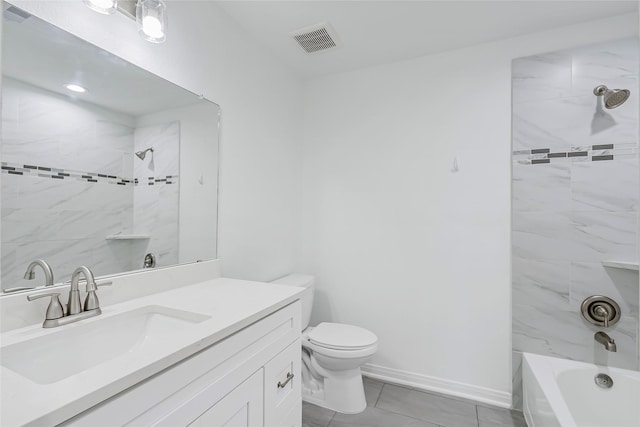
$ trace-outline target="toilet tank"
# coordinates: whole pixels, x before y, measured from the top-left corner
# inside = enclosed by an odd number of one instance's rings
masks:
[[[313,276],[301,274],[291,274],[275,280],[271,282],[276,284],[306,288],[305,292],[301,295],[302,317],[301,315],[302,327],[302,331],[308,327],[313,304],[313,299],[315,283],[315,277]]]

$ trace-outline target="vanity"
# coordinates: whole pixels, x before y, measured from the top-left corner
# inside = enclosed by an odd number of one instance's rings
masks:
[[[0,425],[5,426],[113,426],[117,425],[154,426],[301,426],[300,360],[300,313],[299,288],[220,277],[218,260],[172,267],[156,271],[134,273],[112,278],[112,286],[101,289],[102,315],[56,328],[43,329],[40,323],[2,332],[0,349],[1,361],[0,380],[2,395]],[[2,298],[1,303],[5,313],[16,313],[21,300],[27,317],[44,316],[44,309],[27,303],[25,294]],[[3,321],[18,325],[18,320],[3,315]]]

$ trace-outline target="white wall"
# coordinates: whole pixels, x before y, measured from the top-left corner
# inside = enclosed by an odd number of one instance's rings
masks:
[[[513,58],[636,34],[638,18],[633,14],[439,54],[398,63],[321,78],[308,83],[305,100],[302,222],[297,269],[317,276],[317,294],[312,323],[326,320],[353,323],[373,330],[379,337],[379,350],[367,371],[372,374],[429,388],[453,392],[508,406],[511,386],[510,176],[511,62]],[[454,158],[458,158],[459,172],[451,172]]]
[[[168,2],[169,30],[166,43],[154,46],[138,37],[134,22],[119,14],[108,16],[92,12],[79,1],[17,1],[13,4],[196,93],[201,94],[219,104],[222,110],[219,230],[219,256],[223,261],[224,276],[251,279],[271,279],[291,271],[293,264],[294,217],[296,211],[296,186],[299,164],[299,143],[301,116],[301,84],[294,76],[246,35],[232,19],[213,3],[190,1]]]

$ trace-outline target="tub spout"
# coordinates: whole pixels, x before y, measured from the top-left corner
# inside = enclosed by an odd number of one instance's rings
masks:
[[[618,351],[614,340],[605,333],[600,331],[600,332],[595,333],[594,338],[597,342],[603,345],[607,351],[614,352]]]

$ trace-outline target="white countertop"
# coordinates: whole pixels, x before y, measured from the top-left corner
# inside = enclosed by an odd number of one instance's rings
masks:
[[[4,347],[56,332],[62,329],[70,329],[143,307],[155,305],[199,313],[210,317],[161,342],[155,344],[152,351],[124,354],[62,380],[48,384],[39,384],[4,367],[0,367],[1,407],[0,424],[4,427],[23,425],[54,425],[64,421],[79,413],[232,334],[298,299],[303,288],[223,278],[218,278],[200,283],[150,295],[102,308],[102,315],[57,328],[45,329],[38,325],[2,333],[0,353]]]

